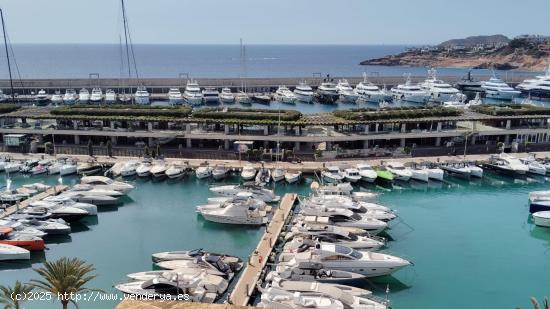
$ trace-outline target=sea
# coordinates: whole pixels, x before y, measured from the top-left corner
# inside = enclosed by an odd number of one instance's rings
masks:
[[[136,62],[136,66],[139,76],[145,78],[178,78],[182,74],[196,78],[226,78],[244,76],[251,77],[316,77],[330,75],[336,77],[361,77],[364,71],[373,76],[401,76],[406,73],[410,73],[414,76],[425,76],[428,68],[416,67],[386,66],[363,66],[359,63],[364,60],[399,53],[412,46],[398,45],[245,45],[245,66],[241,66],[240,45],[157,45],[137,44],[133,46]],[[88,78],[90,74],[97,74],[104,78],[116,78],[127,75],[127,67],[123,56],[127,52],[117,44],[13,44],[11,50],[14,78],[35,78],[39,79],[54,78]],[[464,76],[469,69],[451,68],[438,68],[440,76]],[[0,78],[9,78],[5,56],[0,56]],[[508,74],[517,74],[532,76],[531,72],[512,71],[510,72],[496,72],[504,77]],[[489,75],[488,70],[472,70],[473,75]]]
[[[355,189],[380,193],[377,202],[395,209],[398,215],[383,236],[388,239],[388,245],[382,252],[406,258],[415,264],[388,276],[365,281],[358,286],[374,291],[375,295],[390,300],[394,309],[531,308],[529,298],[533,296],[540,299],[549,294],[548,283],[550,276],[550,229],[533,226],[529,214],[526,197],[530,191],[548,189],[549,179],[545,177],[510,178],[487,172],[482,179],[468,181],[449,177],[442,182],[419,183],[415,182],[397,184],[389,188],[366,184],[357,185]],[[265,229],[217,224],[206,221],[194,211],[197,205],[205,204],[212,195],[208,188],[219,183],[198,180],[192,175],[178,181],[156,181],[140,179],[127,179],[136,186],[119,207],[101,207],[98,215],[72,225],[73,233],[64,237],[50,237],[47,241],[47,250],[40,254],[34,254],[31,262],[0,262],[0,285],[13,285],[16,280],[27,282],[40,276],[32,269],[40,267],[44,260],[54,260],[61,257],[78,257],[94,265],[97,277],[89,283],[89,287],[103,290],[104,296],[79,300],[78,305],[80,309],[96,309],[111,308],[118,304],[116,300],[102,300],[109,293],[122,297],[112,286],[127,281],[125,274],[155,269],[150,256],[154,252],[200,248],[216,252],[220,252],[248,259]],[[313,178],[306,178],[300,183],[291,185],[279,184],[273,188],[278,194],[293,192],[308,196]],[[38,176],[13,175],[12,188],[38,181],[53,185],[58,181],[57,176]],[[24,303],[23,307],[29,309],[51,309],[61,307],[57,301],[36,300]],[[63,177],[63,184],[71,185],[78,182],[77,176]],[[225,184],[240,182],[236,175],[221,182]],[[1,175],[0,186],[5,185],[6,178]]]

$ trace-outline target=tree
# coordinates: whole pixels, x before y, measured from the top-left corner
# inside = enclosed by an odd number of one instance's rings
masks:
[[[145,145],[144,152],[144,156],[147,157],[150,155],[150,149],[148,145]]]
[[[157,143],[156,148],[156,154],[159,158],[161,154],[161,148],[159,143]]]
[[[90,138],[88,141],[88,146],[87,144],[88,150],[88,155],[91,157],[93,157],[93,146],[92,141]]]
[[[107,147],[107,153],[109,157],[113,157],[112,147],[112,143],[111,140],[108,140],[106,145]]]
[[[29,293],[33,288],[33,286],[21,283],[20,281],[16,281],[15,286],[11,287],[0,285],[0,305],[3,305],[4,309],[20,309],[20,303],[25,301],[28,298],[24,297],[15,297],[18,295],[22,296]]]
[[[54,151],[53,147],[53,143],[51,142],[46,142],[45,144],[44,142],[45,153],[48,153],[46,154],[52,155]]]
[[[84,287],[97,276],[92,274],[96,269],[90,264],[88,264],[84,261],[77,258],[71,258],[64,257],[54,261],[46,261],[42,267],[33,270],[43,278],[36,280],[34,279],[29,282],[32,286],[60,297],[56,297],[61,303],[63,309],[68,308],[68,303],[78,304],[69,296],[80,293],[85,293],[93,291],[101,291],[96,289],[92,289]]]

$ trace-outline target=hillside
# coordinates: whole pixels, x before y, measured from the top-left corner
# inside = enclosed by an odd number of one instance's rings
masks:
[[[438,46],[446,48],[449,47],[460,46],[469,47],[473,47],[479,45],[487,45],[491,44],[495,45],[502,44],[507,44],[510,42],[509,38],[503,35],[499,34],[500,35],[478,36],[473,36],[461,39],[453,39],[440,43]]]

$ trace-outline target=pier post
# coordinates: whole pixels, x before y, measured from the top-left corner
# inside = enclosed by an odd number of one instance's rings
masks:
[[[191,131],[191,124],[186,124],[186,133],[190,133]]]
[[[375,126],[375,133],[378,133],[379,129],[379,123],[376,123]]]
[[[402,123],[401,126],[401,133],[406,133],[406,123]]]
[[[437,132],[440,132],[442,129],[442,122],[438,122],[437,127]]]
[[[363,149],[368,149],[369,147],[369,140],[364,140],[363,143]]]
[[[186,148],[191,148],[192,146],[192,140],[189,138],[187,138],[186,141]]]
[[[440,147],[441,145],[441,137],[436,137],[435,147],[436,145],[436,147]]]
[[[264,126],[264,134],[265,136],[269,135],[269,126],[265,125],[267,126]]]
[[[224,125],[224,132],[225,134],[229,134],[229,129],[230,129],[228,125]]]
[[[367,134],[368,134],[370,129],[370,125],[368,123],[365,127],[365,129],[364,133]]]
[[[405,138],[401,138],[400,141],[400,147],[405,147],[406,143],[406,142]]]
[[[300,142],[296,141],[298,142],[295,142],[294,150],[296,151],[300,151]]]
[[[225,150],[229,150],[229,145],[230,147],[229,140],[225,139],[224,142],[224,148]]]
[[[504,136],[506,137],[505,138],[504,143],[505,145],[509,145],[510,143],[510,135],[508,134]]]
[[[506,129],[509,130],[511,129],[511,121],[509,118],[506,122]]]
[[[79,145],[80,144],[80,140],[79,135],[74,135],[74,143],[75,145]]]
[[[148,125],[148,131],[151,132],[153,131],[153,123],[152,122],[148,122],[147,127]]]

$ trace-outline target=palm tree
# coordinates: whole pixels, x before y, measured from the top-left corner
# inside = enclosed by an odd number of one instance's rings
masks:
[[[93,291],[100,291],[100,290],[88,288],[84,286],[97,277],[91,273],[96,270],[93,266],[80,259],[63,257],[55,261],[50,262],[48,261],[44,263],[43,267],[34,270],[43,278],[39,280],[31,279],[30,284],[35,287],[56,295],[61,302],[63,309],[68,308],[68,304],[72,303],[76,305],[76,303],[73,299],[75,294]]]
[[[32,286],[25,284],[21,283],[20,281],[16,281],[15,285],[12,287],[7,287],[0,284],[0,305],[3,305],[4,309],[20,309],[20,302],[23,302],[28,298],[24,297],[16,297],[16,295],[22,296],[29,293],[33,288]]]

